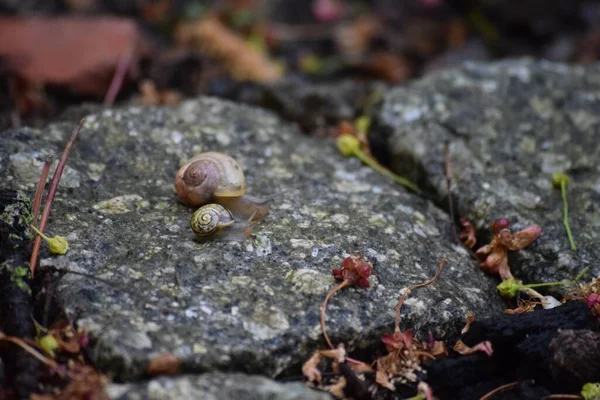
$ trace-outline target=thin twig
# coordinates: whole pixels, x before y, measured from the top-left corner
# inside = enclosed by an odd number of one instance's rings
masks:
[[[444,265],[448,261],[444,258],[442,258],[439,264],[436,272],[434,276],[429,280],[423,283],[414,285],[408,287],[399,300],[396,307],[395,332],[401,332],[399,327],[400,321],[400,311],[403,304],[406,298],[410,292],[414,289],[424,287],[433,284],[437,279],[442,270]]]
[[[40,177],[36,191],[34,197],[34,201],[32,207],[32,213],[33,215],[32,220],[32,224],[37,224],[37,220],[45,186],[49,174],[50,166],[51,168],[52,159],[48,158],[45,162],[41,172]]]
[[[487,400],[493,396],[494,395],[502,391],[515,387],[521,383],[529,383],[533,384],[535,380],[529,380],[525,381],[517,381],[513,382],[500,386],[489,392],[480,398],[480,400]]]
[[[23,340],[17,337],[6,335],[4,332],[0,331],[0,340],[11,342],[17,345],[37,359],[44,364],[56,371],[59,375],[63,376],[64,374],[60,372],[59,365],[55,361],[42,355],[35,349],[30,345]]]
[[[84,122],[83,118],[74,130],[64,149],[53,176],[39,226],[39,231],[43,233],[48,219],[53,201],[57,191],[59,182],[61,177],[72,146]],[[38,235],[35,239],[33,250],[31,255],[30,264],[31,276],[33,277],[35,273],[35,268],[41,244],[42,237]]]
[[[550,395],[543,398],[543,400],[580,400],[584,399],[582,396],[574,394],[553,394],[555,395]]]
[[[131,45],[121,56],[111,82],[108,90],[105,96],[103,103],[104,106],[112,106],[122,86],[128,69],[129,69],[134,52],[135,47]]]
[[[331,341],[327,334],[325,324],[325,315],[327,304],[330,298],[338,291],[350,285],[352,281],[347,279],[343,281],[329,292],[323,302],[320,308],[320,322],[323,335],[327,343],[331,349],[335,349]]]
[[[460,241],[455,223],[455,218],[451,187],[452,183],[452,168],[450,156],[450,146],[447,141],[444,145],[444,171],[446,182],[448,197],[448,204],[450,216],[450,223],[453,236],[456,243],[460,243]]]

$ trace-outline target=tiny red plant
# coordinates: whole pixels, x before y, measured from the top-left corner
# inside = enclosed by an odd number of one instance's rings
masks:
[[[372,264],[361,256],[355,256],[346,257],[342,262],[342,269],[335,268],[331,271],[336,280],[347,280],[351,281],[351,284],[364,288],[370,287],[368,279],[372,272]]]
[[[519,250],[533,243],[541,234],[541,228],[536,225],[532,225],[514,234],[508,229],[510,222],[507,218],[501,218],[492,222],[490,227],[494,237],[490,243],[480,248],[475,254],[481,261],[480,267],[487,272],[493,274],[498,274],[503,280],[510,279],[514,279],[508,264],[508,251],[514,251]]]
[[[408,287],[400,298],[396,307],[396,316],[395,329],[393,335],[383,335],[381,339],[389,353],[377,360],[376,382],[389,390],[394,391],[396,381],[407,380],[407,381],[416,382],[418,378],[417,373],[421,368],[421,363],[425,358],[435,359],[434,350],[436,354],[441,355],[445,353],[445,347],[443,343],[437,342],[432,337],[423,343],[415,339],[411,330],[401,331],[399,326],[401,308],[407,296],[413,289],[427,286],[434,283],[443,269],[446,259],[442,259],[433,278],[423,283]]]
[[[368,277],[371,275],[373,267],[371,263],[362,256],[358,255],[353,255],[345,258],[342,262],[342,268],[336,268],[331,271],[336,280],[341,280],[341,282],[328,293],[321,306],[320,311],[320,319],[323,335],[329,347],[333,349],[334,347],[326,332],[325,323],[325,317],[326,307],[329,300],[336,292],[348,286],[357,286],[363,288],[369,287]]]

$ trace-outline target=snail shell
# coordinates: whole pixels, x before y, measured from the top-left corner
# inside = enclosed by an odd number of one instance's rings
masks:
[[[242,169],[235,159],[225,154],[217,152],[204,152],[193,158],[186,164],[180,168],[176,176],[175,184],[175,188],[179,196],[184,203],[191,206],[200,206],[208,203],[216,197],[230,198],[233,197],[240,197],[246,193],[246,183],[244,174]]]
[[[190,225],[196,236],[200,238],[207,238],[212,237],[217,234],[223,229],[232,226],[235,222],[234,218],[230,211],[218,204],[208,204],[201,207],[194,213],[190,222]]]

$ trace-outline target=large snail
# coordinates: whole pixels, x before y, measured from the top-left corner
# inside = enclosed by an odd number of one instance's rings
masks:
[[[269,202],[273,196],[263,199],[246,194],[247,188],[244,173],[238,162],[226,154],[215,152],[205,152],[193,158],[186,164],[180,168],[176,176],[175,187],[178,195],[185,204],[192,206],[201,206],[210,203],[216,203],[225,207],[235,215],[245,219],[251,217],[256,220],[265,216],[269,208]]]

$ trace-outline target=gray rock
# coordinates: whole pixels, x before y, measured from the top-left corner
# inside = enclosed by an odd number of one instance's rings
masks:
[[[279,383],[264,377],[239,374],[209,373],[198,376],[190,375],[175,378],[167,377],[157,379],[147,382],[136,384],[111,384],[106,389],[107,393],[111,399],[118,400],[158,399],[163,400],[197,399],[212,400],[246,399],[261,400],[331,400],[332,398],[329,394],[310,389],[302,383]]]
[[[381,334],[392,332],[395,305],[404,288],[431,278],[442,256],[449,262],[435,286],[415,291],[404,304],[402,326],[414,328],[421,336],[431,329],[437,337],[455,338],[468,310],[483,316],[499,312],[505,307],[495,291],[495,280],[484,276],[462,247],[452,244],[447,214],[429,202],[409,193],[356,161],[340,156],[331,142],[305,136],[270,113],[206,97],[170,108],[133,108],[106,111],[88,116],[67,164],[80,177],[79,186],[59,190],[47,229],[51,235],[60,234],[70,239],[70,251],[64,256],[50,256],[45,247],[41,255],[41,266],[52,265],[95,276],[101,281],[74,274],[65,274],[55,293],[68,315],[94,337],[88,353],[97,366],[124,381],[143,376],[148,359],[169,352],[181,358],[183,372],[201,372],[222,369],[274,376],[287,371],[297,375],[301,365],[315,349],[324,347],[319,326],[319,305],[334,283],[331,273],[348,253],[359,252],[375,262],[369,290],[350,288],[337,293],[328,306],[327,329],[334,343],[343,342],[351,349],[379,346]],[[172,183],[179,165],[203,150],[223,151],[237,158],[245,170],[250,191],[261,196],[289,190],[273,201],[272,211],[245,241],[195,242],[188,224],[194,210],[177,202]],[[20,169],[10,160],[9,154],[59,154],[74,125],[60,122],[42,130],[23,129],[4,132],[0,152],[0,180],[33,193],[36,180],[22,181],[16,174]]]
[[[514,275],[528,282],[558,281],[571,278],[589,265],[594,276],[600,274],[600,253],[597,246],[600,232],[600,175],[598,130],[600,99],[600,66],[574,67],[556,63],[512,60],[493,64],[469,63],[458,69],[446,71],[389,92],[375,113],[371,138],[378,154],[396,170],[428,187],[438,204],[447,204],[447,190],[443,166],[445,141],[450,143],[454,183],[452,193],[458,205],[458,214],[468,219],[489,237],[488,223],[499,217],[509,217],[513,223],[513,229],[520,229],[533,223],[542,226],[542,236],[531,247],[511,254],[509,261]],[[578,251],[571,251],[563,223],[563,206],[560,190],[553,188],[551,174],[555,172],[566,172],[572,179],[568,187],[569,219]],[[557,288],[552,292],[560,295],[565,289]]]
[[[373,93],[383,91],[386,85],[379,83],[364,83],[347,80],[328,82],[312,83],[297,79],[287,78],[268,84],[257,84],[241,86],[230,97],[242,102],[266,108],[274,111],[291,121],[298,123],[301,128],[314,134],[316,130],[321,130],[334,125],[343,120],[352,120],[363,113],[362,109],[365,103]]]

